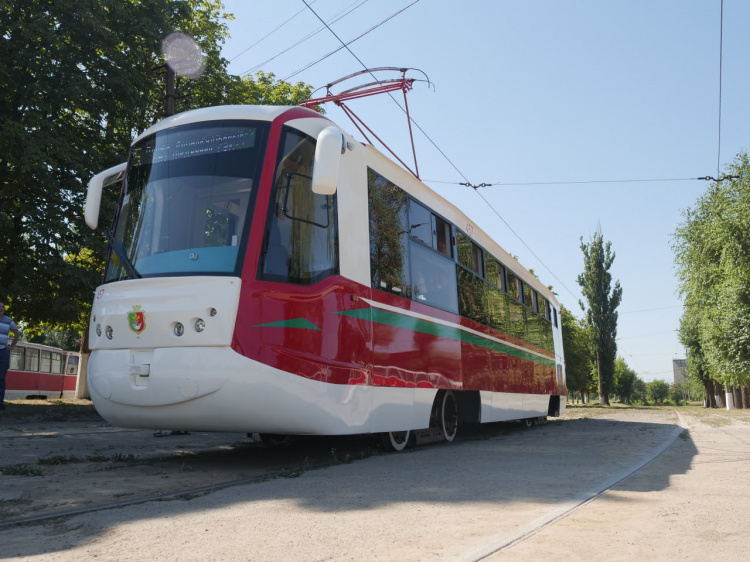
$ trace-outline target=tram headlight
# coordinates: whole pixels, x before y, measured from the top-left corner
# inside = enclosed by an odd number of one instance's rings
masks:
[[[103,336],[102,335],[102,329],[101,324],[97,324],[96,327],[96,335],[99,337]]]
[[[174,323],[173,328],[174,334],[178,337],[182,336],[184,333],[184,327],[182,323],[178,322]]]
[[[114,339],[113,338],[113,329],[111,326],[107,326],[105,330],[106,337],[110,340]]]
[[[209,314],[211,317],[215,317],[217,314],[218,313],[216,308],[212,308],[209,310]]]
[[[197,319],[194,325],[196,332],[200,333],[200,332],[204,331],[205,327],[206,327],[205,322],[205,321],[201,319]]]

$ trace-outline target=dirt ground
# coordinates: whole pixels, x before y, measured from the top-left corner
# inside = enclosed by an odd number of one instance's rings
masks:
[[[304,469],[287,473],[287,478],[266,477],[283,465],[300,466],[300,453],[273,454],[239,434],[201,434],[155,438],[148,432],[113,428],[94,417],[72,422],[0,419],[0,466],[37,467],[41,476],[0,474],[0,558],[31,560],[326,560],[532,560],[564,557],[568,560],[745,560],[750,541],[747,524],[750,513],[750,412],[697,409],[628,409],[572,407],[562,419],[526,431],[502,429],[452,444],[432,445],[393,455],[357,455],[365,446],[355,441],[345,459],[343,450],[326,452],[339,462],[310,466],[310,456],[303,458]],[[142,496],[161,480],[160,492],[229,480],[239,475],[247,479],[246,483],[208,492],[61,518],[48,523],[3,527],[4,520]],[[38,465],[38,460],[63,457],[85,459],[80,462]],[[632,475],[632,468],[646,464]]]

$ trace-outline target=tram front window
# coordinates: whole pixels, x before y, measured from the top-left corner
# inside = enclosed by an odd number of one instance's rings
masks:
[[[241,267],[240,250],[244,232],[248,230],[266,145],[268,124],[250,121],[213,121],[182,126],[160,131],[139,141],[131,151],[124,188],[116,214],[114,240],[128,257],[137,273],[142,276],[193,274],[238,274]],[[116,254],[112,251],[104,281],[114,281],[127,278],[128,274]]]

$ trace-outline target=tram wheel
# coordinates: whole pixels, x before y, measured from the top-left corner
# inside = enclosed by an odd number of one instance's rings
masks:
[[[410,443],[412,439],[411,431],[408,430],[404,431],[400,431],[388,432],[381,434],[381,440],[386,449],[386,450],[398,452],[403,451]]]
[[[452,442],[455,438],[457,434],[458,424],[458,408],[456,396],[451,390],[444,393],[441,403],[440,414],[440,426],[444,439],[448,442]]]
[[[528,418],[523,420],[526,428],[530,428],[534,425],[534,421],[532,418]]]
[[[283,448],[291,446],[294,443],[295,439],[293,435],[271,434],[260,433],[259,437],[262,443],[269,448]]]

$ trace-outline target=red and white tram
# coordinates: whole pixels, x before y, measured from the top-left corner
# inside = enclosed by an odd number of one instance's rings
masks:
[[[128,162],[96,175],[89,184],[85,221],[95,229],[103,186],[124,182],[110,235],[111,249],[103,284],[95,292],[90,328],[89,390],[97,410],[108,422],[125,427],[254,432],[265,434],[331,434],[384,433],[396,450],[405,447],[411,431],[434,427],[452,441],[459,423],[542,418],[562,412],[566,399],[559,303],[549,290],[455,207],[371,146],[358,143],[317,112],[301,107],[223,106],[195,110],[164,119],[134,139]]]
[[[10,365],[6,378],[6,400],[74,398],[76,393],[79,372],[80,352],[64,351],[59,348],[28,342],[19,342],[10,353]]]

